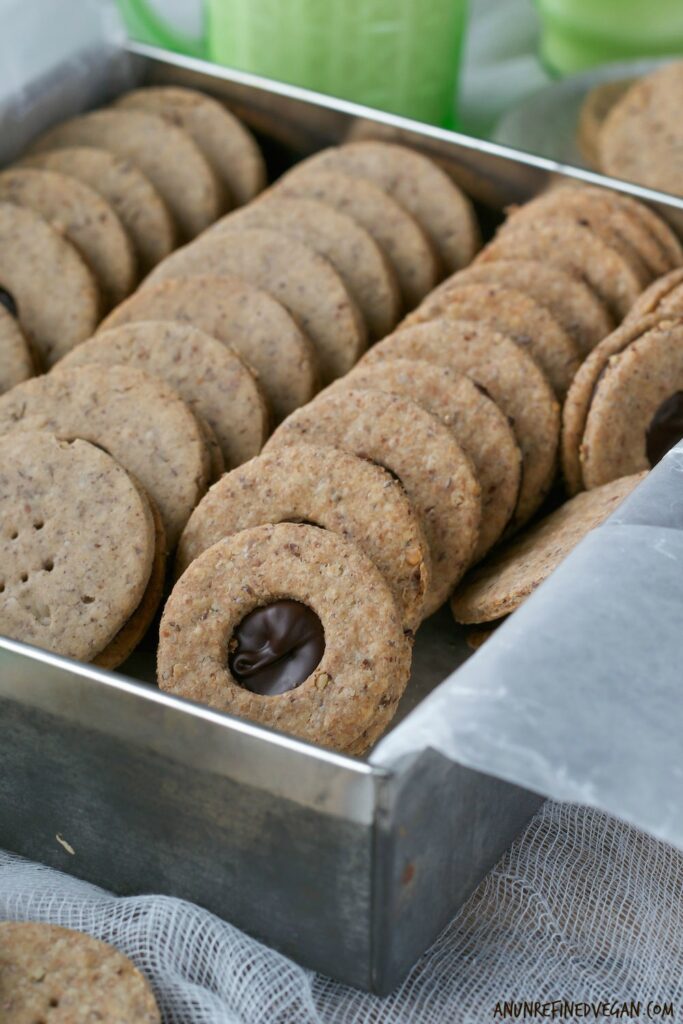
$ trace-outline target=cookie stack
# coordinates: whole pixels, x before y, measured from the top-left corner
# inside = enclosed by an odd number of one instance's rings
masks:
[[[0,392],[40,371],[48,369],[63,355],[94,332],[102,316],[131,293],[139,281],[181,241],[188,241],[232,207],[248,202],[265,186],[265,166],[257,145],[245,127],[218,102],[198,92],[182,88],[162,87],[139,89],[122,97],[111,107],[61,123],[38,139],[20,163],[0,173]]]

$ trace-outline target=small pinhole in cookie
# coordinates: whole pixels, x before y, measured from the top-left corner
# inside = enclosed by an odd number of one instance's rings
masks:
[[[33,526],[34,530],[38,531],[42,530],[44,526],[44,522],[42,520],[38,520],[33,523]]]
[[[54,567],[54,563],[52,559],[49,559],[43,562],[43,570],[49,573],[53,571]]]
[[[59,999],[55,997],[53,997],[49,1000],[49,1004],[50,1008],[55,1008],[59,1006]]]
[[[14,541],[14,540],[18,539],[19,534],[16,528],[11,531],[10,536],[10,540]]]
[[[5,584],[3,580],[0,580],[0,594],[2,594],[5,590]]]
[[[83,595],[81,598],[82,603],[86,604],[90,604],[94,603],[95,599],[94,597],[87,595]]]
[[[28,580],[28,575],[25,571],[20,574],[20,581],[25,584]]]

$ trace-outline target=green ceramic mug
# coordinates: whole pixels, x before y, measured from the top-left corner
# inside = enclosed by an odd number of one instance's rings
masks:
[[[186,39],[173,30],[145,0],[119,0],[131,34],[161,46],[276,79],[438,125],[452,125],[467,0],[371,0],[205,0],[204,16],[205,28],[203,40]]]
[[[683,0],[536,0],[541,20],[541,57],[552,74],[566,75],[607,62],[679,54],[683,53]]]

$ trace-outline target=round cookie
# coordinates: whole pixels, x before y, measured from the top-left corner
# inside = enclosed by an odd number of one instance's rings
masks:
[[[129,364],[165,381],[213,431],[228,467],[233,468],[259,454],[268,434],[268,415],[265,403],[252,374],[239,357],[224,344],[189,324],[176,321],[143,321],[123,325],[101,332],[74,350],[56,366],[56,370],[89,363],[111,366]]]
[[[429,551],[417,517],[401,485],[379,466],[339,449],[296,443],[269,451],[227,475],[207,493],[191,516],[179,543],[176,566],[179,575],[207,548],[222,538],[254,526],[285,521],[305,521],[334,532],[355,543],[379,568],[393,593],[405,629],[414,631],[422,620],[425,595],[429,585]]]
[[[355,363],[366,347],[367,338],[364,324],[358,309],[339,276],[327,260],[302,243],[282,233],[264,229],[245,229],[230,235],[229,240],[209,235],[173,254],[154,270],[148,282],[209,274],[232,275],[268,292],[288,309],[312,342],[318,355],[322,380],[326,383],[347,372]]]
[[[510,421],[522,455],[522,478],[513,524],[518,527],[528,520],[538,508],[549,491],[555,475],[559,427],[559,406],[548,381],[531,357],[512,341],[481,324],[451,320],[434,320],[413,327],[401,329],[371,349],[364,358],[362,365],[399,358],[424,360],[468,376],[485,390]]]
[[[304,162],[299,164],[278,181],[273,190],[274,194],[292,198],[310,198],[322,201],[354,219],[375,239],[393,268],[406,309],[413,308],[436,285],[439,275],[439,266],[434,250],[426,235],[415,219],[398,203],[371,181],[339,172],[317,169]]]
[[[584,484],[588,490],[618,477],[640,472],[656,464],[670,448],[683,437],[683,317],[676,320],[665,320],[641,335],[612,357],[597,381],[591,401],[581,444],[581,459]]]
[[[121,158],[130,160],[146,175],[168,206],[184,237],[193,238],[220,215],[221,191],[216,178],[205,158],[188,134],[157,115],[135,110],[106,109],[91,112],[61,123],[38,138],[31,148],[30,153],[76,146],[91,146],[107,150]]]
[[[95,1020],[103,1024],[120,1024],[123,1020],[142,1024],[161,1024],[161,1017],[150,985],[129,959],[113,947],[86,934],[46,923],[5,921],[0,923],[0,991],[8,1024],[36,1024],[40,1021],[69,1024]]]
[[[387,725],[408,682],[412,652],[390,589],[376,566],[352,543],[332,532],[301,524],[283,523],[252,528],[219,541],[193,562],[175,586],[162,616],[157,662],[159,687],[166,691],[263,724],[330,748],[345,751],[373,724]],[[246,624],[247,616],[261,610],[259,615]]]
[[[109,644],[138,607],[150,579],[155,549],[154,523],[148,502],[122,467],[107,454],[86,441],[60,441],[51,434],[29,430],[0,437],[0,634],[79,660],[92,661]]]
[[[509,337],[532,356],[544,372],[559,398],[563,397],[580,364],[580,354],[571,337],[546,309],[522,292],[493,284],[468,284],[447,292],[428,297],[425,302],[402,323],[402,327],[440,318],[480,322],[495,331]]]
[[[646,283],[624,256],[578,219],[567,215],[559,215],[548,219],[513,223],[490,242],[478,257],[478,261],[487,262],[519,258],[543,262],[558,267],[587,282],[617,320],[622,320],[643,289]]]
[[[34,210],[75,246],[96,276],[106,306],[110,307],[121,301],[133,290],[137,277],[137,266],[131,240],[114,210],[97,192],[76,179],[54,171],[28,168],[12,168],[0,173],[0,202],[10,202]]]
[[[146,285],[113,311],[100,326],[101,331],[132,322],[151,320],[179,321],[192,324],[236,351],[254,373],[267,401],[275,423],[279,422],[296,408],[310,400],[318,389],[317,357],[311,343],[282,304],[267,293],[237,278],[201,274],[195,277],[166,280]]]
[[[600,133],[599,146],[600,170],[610,175],[652,188],[679,195],[683,192],[683,165],[681,161],[681,139],[679,98],[683,89],[683,62],[675,60],[635,82],[612,108],[606,118]]]
[[[99,319],[100,305],[99,290],[93,274],[74,247],[40,216],[32,210],[9,203],[0,203],[0,289],[7,294],[31,347],[44,368],[48,368],[74,346],[92,334]]]
[[[116,107],[141,110],[160,115],[189,134],[207,159],[217,177],[222,183],[228,197],[238,205],[247,204],[266,186],[266,167],[257,143],[245,126],[218,101],[200,91],[174,86],[147,87],[128,92],[117,100]]]
[[[478,540],[472,560],[479,561],[502,535],[514,512],[521,482],[521,454],[511,427],[506,417],[487,394],[469,379],[445,367],[421,360],[397,359],[371,363],[362,362],[345,377],[331,386],[329,391],[353,388],[377,390],[403,396],[417,402],[451,429],[459,445],[472,462],[481,490],[482,513]]]
[[[337,171],[373,181],[408,211],[417,221],[430,239],[446,271],[452,272],[461,268],[470,262],[481,245],[480,232],[471,203],[458,187],[438,165],[419,152],[397,144],[377,141],[362,141],[324,150],[305,161],[306,165],[317,169]]]
[[[218,221],[207,233],[211,237],[228,238],[232,232],[246,228],[264,228],[280,232],[305,244],[330,262],[339,275],[363,316],[370,336],[376,340],[390,332],[398,321],[400,297],[396,280],[391,267],[373,238],[349,216],[318,200],[285,198],[270,192],[260,200]]]
[[[11,302],[0,293],[0,394],[10,389],[15,385],[32,377],[35,372],[34,364],[27,341],[16,318],[4,303],[11,307]]]
[[[650,314],[673,315],[683,315],[683,268],[678,268],[663,276],[654,282],[644,291],[631,308],[625,322],[634,322]]]
[[[0,436],[19,430],[46,430],[66,439],[78,437],[101,446],[135,477],[159,507],[170,548],[174,547],[193,509],[206,490],[209,476],[209,462],[205,441],[195,418],[183,401],[165,383],[132,366],[103,367],[95,364],[75,367],[24,382],[0,398]]]
[[[444,300],[454,291],[469,284],[492,284],[524,293],[547,310],[573,339],[581,355],[585,355],[614,328],[615,324],[605,305],[585,282],[557,267],[537,261],[510,258],[497,260],[491,263],[477,262],[445,280],[427,301],[438,296]]]
[[[470,563],[477,543],[481,512],[481,491],[470,461],[456,441],[451,430],[416,403],[402,397],[371,390],[350,389],[320,396],[312,403],[296,411],[281,425],[268,442],[266,452],[279,445],[303,441],[340,448],[374,461],[398,477],[417,513],[430,549],[432,577],[424,608],[425,617],[436,610],[445,600]]]
[[[589,409],[596,385],[612,357],[620,352],[632,342],[658,324],[661,318],[654,315],[633,321],[629,318],[598,345],[584,362],[577,373],[567,395],[562,412],[562,426],[560,448],[561,466],[567,492],[571,495],[578,493],[584,487],[581,459],[581,445]]]
[[[577,141],[581,154],[589,166],[597,169],[599,165],[599,138],[605,120],[608,114],[617,101],[622,97],[633,82],[633,78],[604,82],[591,89],[585,97],[580,109],[577,124]]]
[[[647,474],[641,473],[616,480],[573,498],[523,534],[509,543],[468,576],[451,600],[452,612],[457,622],[468,624],[493,622],[515,611],[523,602],[558,566],[589,531],[603,523],[622,501]]]
[[[176,240],[175,226],[166,204],[149,180],[130,160],[119,158],[106,150],[93,147],[75,146],[27,156],[20,161],[20,165],[53,171],[70,176],[82,182],[98,193],[113,208],[130,237],[136,251],[141,270],[146,273],[173,250]]]

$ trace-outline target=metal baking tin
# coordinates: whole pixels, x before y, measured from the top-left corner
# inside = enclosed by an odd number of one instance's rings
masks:
[[[387,994],[452,917],[539,806],[541,797],[488,775],[466,769],[429,751],[389,772],[168,695],[143,680],[153,678],[153,651],[134,656],[121,673],[111,673],[0,638],[0,846],[123,894],[161,892],[194,901],[307,966],[360,988]],[[404,140],[435,156],[472,195],[493,210],[530,197],[555,173],[610,185],[650,201],[671,216],[683,210],[681,200],[410,121],[136,44],[129,49],[139,80],[193,85],[221,97],[268,142],[265,148],[274,167],[341,139],[372,134]],[[446,609],[424,624],[417,637],[412,680],[399,712],[403,715],[468,656],[468,648]]]

